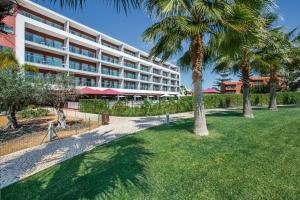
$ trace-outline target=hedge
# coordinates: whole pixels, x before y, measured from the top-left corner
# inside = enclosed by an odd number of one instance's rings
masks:
[[[90,113],[99,113],[108,112],[114,116],[145,116],[160,115],[168,113],[172,114],[177,113],[192,111],[193,109],[192,97],[182,97],[178,100],[161,100],[156,104],[152,104],[148,101],[144,101],[141,106],[132,108],[127,101],[120,101],[110,108],[109,107],[109,103],[107,100],[95,99],[80,99],[80,111]],[[242,106],[243,98],[242,94],[222,94],[218,95],[204,95],[204,103],[206,109],[218,108],[222,108],[237,107]],[[285,92],[283,93],[277,93],[277,104],[285,105],[294,104],[300,104],[300,92]],[[269,99],[269,94],[251,94],[250,98],[252,106],[259,106],[268,105]]]

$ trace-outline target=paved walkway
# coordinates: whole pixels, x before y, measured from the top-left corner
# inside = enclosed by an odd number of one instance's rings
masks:
[[[7,155],[0,157],[0,189],[11,184],[56,164],[65,160],[92,149],[99,145],[103,144],[127,135],[141,130],[165,123],[165,116],[155,116],[153,117],[111,117],[111,121],[110,125],[102,126],[89,132],[90,133],[70,137],[60,140],[23,150]],[[171,121],[174,121],[193,117],[193,112],[185,113],[171,115]],[[81,118],[90,117],[90,118],[99,117],[96,115],[76,112],[77,117],[83,117]],[[225,111],[224,109],[214,109],[207,112],[216,112]],[[75,112],[68,110],[66,115],[74,116]]]

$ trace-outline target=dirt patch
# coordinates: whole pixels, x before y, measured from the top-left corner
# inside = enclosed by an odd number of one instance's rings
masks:
[[[6,116],[0,116],[0,156],[4,155],[27,148],[39,145],[48,142],[47,134],[48,124],[49,122],[53,122],[56,127],[56,115],[49,114],[48,116],[31,119],[27,119],[17,118],[20,126],[17,130],[4,130],[7,120]],[[67,122],[68,128],[64,130],[60,130],[56,129],[56,133],[57,137],[54,138],[55,140],[65,138],[74,135],[82,134],[88,132],[88,131],[98,127],[99,123],[96,121],[84,121],[84,120],[72,117],[67,117]]]

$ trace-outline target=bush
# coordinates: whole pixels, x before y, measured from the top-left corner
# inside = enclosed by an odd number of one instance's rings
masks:
[[[92,113],[100,113],[107,112],[109,109],[109,105],[107,100],[95,99],[81,99],[79,103],[80,103],[80,110],[81,112]]]
[[[108,105],[108,101],[99,99],[95,99],[91,100],[90,99],[80,100],[80,112],[97,113],[108,112],[114,116],[143,116],[164,115],[167,113],[171,114],[175,113],[179,113],[193,111],[193,98],[190,96],[187,97],[182,97],[178,100],[173,99],[169,100],[162,99],[156,104],[151,104],[149,101],[145,100],[141,106],[132,108],[129,106],[127,101],[118,101],[110,110]],[[204,105],[206,109],[218,108],[222,108],[237,107],[242,106],[243,98],[243,94],[222,94],[218,95],[204,95]],[[300,92],[287,92],[285,93],[277,93],[277,103],[282,105],[295,104],[300,104]],[[251,94],[250,97],[251,104],[254,106],[268,105],[269,101],[269,94]]]
[[[48,115],[49,114],[49,110],[40,108],[34,109],[29,108],[24,110],[23,110],[17,113],[23,118],[30,118],[43,117]]]

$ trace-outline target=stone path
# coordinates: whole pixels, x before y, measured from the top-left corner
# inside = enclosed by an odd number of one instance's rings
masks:
[[[153,117],[111,117],[110,121],[111,121],[110,125],[102,126],[93,130],[86,134],[74,136],[60,140],[23,150],[7,155],[0,157],[0,189],[11,184],[65,160],[92,149],[101,144],[103,144],[127,135],[141,130],[165,123],[165,116],[155,116]],[[170,120],[174,121],[193,117],[193,112],[185,113],[171,115]],[[91,117],[89,118],[97,117],[97,115],[76,112],[78,117]],[[207,112],[216,112],[225,111],[224,109],[212,109]],[[67,111],[67,115],[74,116],[74,111]]]

